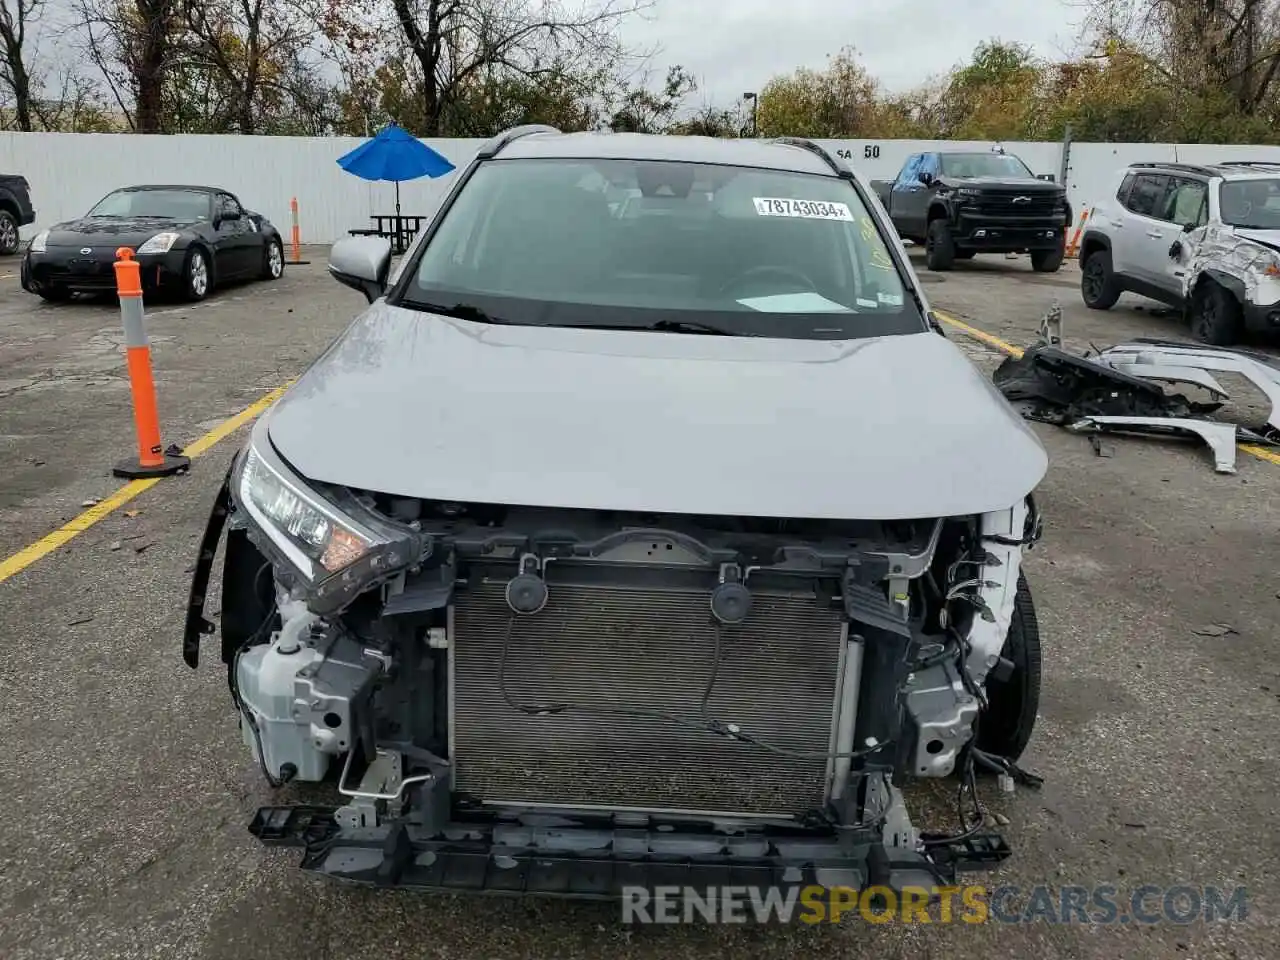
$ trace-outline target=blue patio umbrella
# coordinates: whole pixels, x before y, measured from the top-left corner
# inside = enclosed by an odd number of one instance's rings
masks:
[[[400,214],[399,182],[427,177],[434,178],[452,172],[454,164],[396,124],[389,124],[374,137],[338,159],[337,163],[346,171],[367,181],[390,181],[396,184],[396,215]]]

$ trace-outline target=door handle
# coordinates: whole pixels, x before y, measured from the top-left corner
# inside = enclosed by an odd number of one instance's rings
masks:
[[[1156,231],[1148,231],[1146,235],[1147,237],[1155,239],[1160,239],[1165,235],[1160,232]]]

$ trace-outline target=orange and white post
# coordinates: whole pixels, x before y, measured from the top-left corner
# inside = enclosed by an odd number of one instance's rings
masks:
[[[185,471],[190,465],[189,457],[165,454],[162,444],[148,339],[146,334],[141,279],[141,267],[131,248],[121,247],[116,251],[115,274],[123,324],[124,340],[138,446],[137,458],[123,461],[113,468],[114,475],[131,479],[162,477]]]
[[[297,198],[293,197],[290,204],[292,221],[291,236],[292,260],[287,262],[293,265],[304,265],[310,262],[301,259],[299,208]]]
[[[1087,207],[1082,213],[1080,219],[1070,240],[1066,247],[1065,254],[1068,258],[1072,258],[1077,255],[1081,234],[1089,218],[1091,209]]]

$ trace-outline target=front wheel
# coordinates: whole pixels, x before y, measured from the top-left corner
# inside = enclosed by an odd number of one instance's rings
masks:
[[[1065,237],[1060,239],[1056,247],[1051,249],[1035,250],[1031,251],[1030,258],[1032,267],[1035,272],[1055,272],[1059,270],[1063,262],[1065,254]]]
[[[207,297],[211,287],[211,279],[208,256],[200,247],[193,247],[187,257],[184,268],[183,292],[186,299],[193,302],[203,300]]]
[[[943,219],[937,219],[928,224],[926,243],[926,265],[930,270],[939,271],[951,270],[955,257],[955,247],[948,223]]]
[[[278,279],[283,275],[284,267],[283,247],[279,238],[272,238],[268,242],[264,251],[264,260],[261,275],[261,279],[270,281]]]
[[[1007,679],[1000,682],[988,676],[986,687],[988,705],[979,722],[977,745],[982,752],[1016,761],[1024,751],[1030,739],[1036,722],[1041,688],[1041,644],[1034,602],[1025,575],[1019,573],[1013,617],[1001,655],[1013,663],[1013,670]]]
[[[0,255],[11,255],[17,252],[20,246],[20,234],[18,225],[14,215],[6,210],[0,210]]]
[[[1215,282],[1206,281],[1195,291],[1190,308],[1191,332],[1196,340],[1213,346],[1229,346],[1235,344],[1240,338],[1243,326],[1243,313],[1240,303],[1232,293]]]

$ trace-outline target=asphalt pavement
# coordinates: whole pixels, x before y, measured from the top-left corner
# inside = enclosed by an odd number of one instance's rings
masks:
[[[274,801],[241,741],[221,667],[212,656],[194,673],[181,662],[180,641],[188,580],[210,502],[244,427],[196,457],[188,474],[156,483],[0,583],[0,691],[5,749],[0,752],[0,955],[7,960],[93,958],[381,960],[555,960],[603,956],[642,960],[969,956],[1058,958],[1271,957],[1276,956],[1280,678],[1275,642],[1280,633],[1280,465],[1241,453],[1236,476],[1215,475],[1207,450],[1193,443],[1115,438],[1103,458],[1083,438],[1037,424],[1053,462],[1040,494],[1046,537],[1026,559],[1046,649],[1040,722],[1023,764],[1046,778],[1042,791],[983,795],[991,812],[1004,818],[1014,854],[996,873],[974,878],[990,886],[1116,886],[1122,899],[1143,884],[1248,887],[1247,916],[1230,922],[913,924],[624,926],[617,906],[381,892],[333,885],[300,874],[295,852],[263,849],[245,830],[254,808]],[[18,288],[15,261],[0,261],[0,564],[120,489],[109,468],[134,450],[117,308],[110,302],[46,306]],[[344,328],[364,300],[325,277],[322,250],[310,250],[311,266],[287,269],[283,280],[224,290],[202,305],[148,304],[164,441],[186,446],[298,373]],[[1050,277],[1034,275],[1022,261],[988,256],[943,275],[922,272],[930,297],[947,315],[1021,346],[1055,297],[1063,304],[1068,346],[1105,345],[1133,335],[1184,336],[1177,322],[1127,300],[1105,315],[1081,307],[1074,263]],[[999,351],[952,327],[948,334],[987,372],[1001,360]],[[935,817],[946,812],[935,792],[913,790],[908,798]]]

